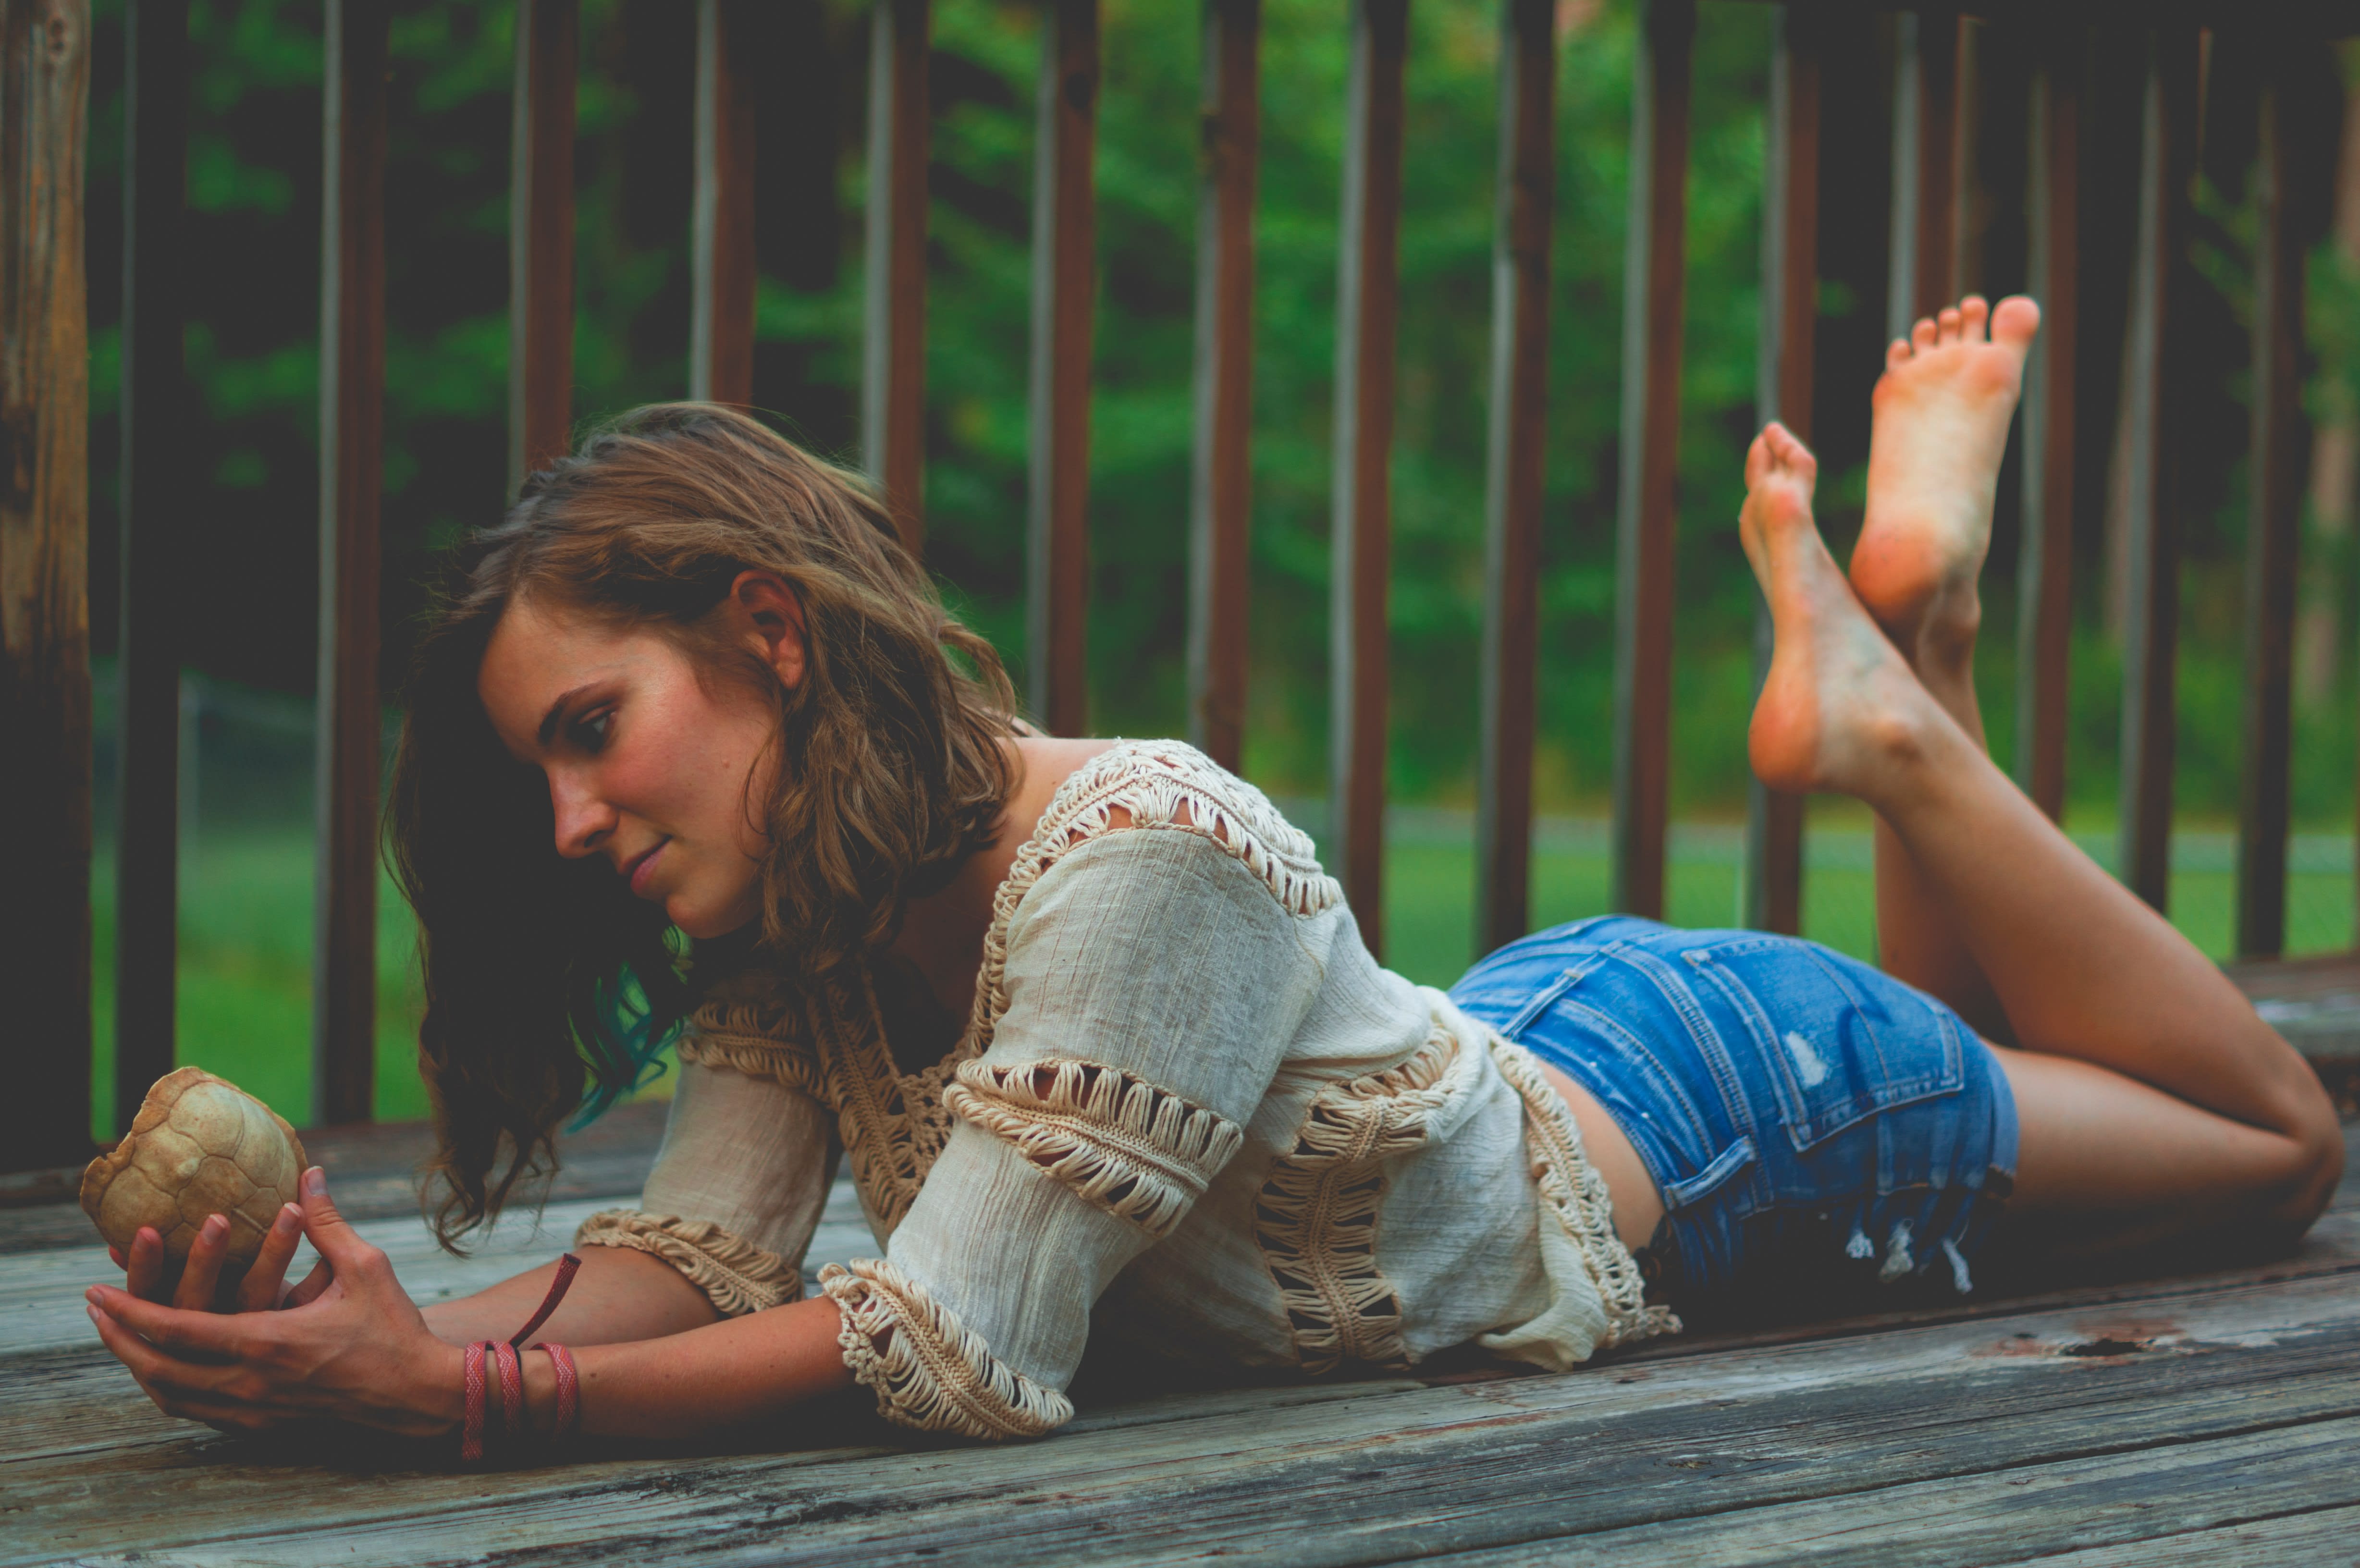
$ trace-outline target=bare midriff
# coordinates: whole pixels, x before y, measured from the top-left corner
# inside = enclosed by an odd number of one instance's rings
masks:
[[[1567,1103],[1580,1131],[1587,1157],[1609,1187],[1616,1233],[1624,1245],[1636,1252],[1651,1239],[1665,1213],[1659,1191],[1636,1150],[1617,1121],[1594,1096],[1557,1068],[1543,1061],[1537,1065]]]

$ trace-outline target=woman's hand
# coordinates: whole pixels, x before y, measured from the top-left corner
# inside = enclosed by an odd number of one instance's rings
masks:
[[[323,1171],[314,1168],[304,1175],[300,1225],[323,1260],[298,1293],[322,1281],[311,1297],[278,1312],[245,1311],[225,1316],[184,1304],[212,1298],[213,1280],[200,1280],[201,1295],[184,1279],[172,1306],[144,1298],[136,1290],[100,1286],[87,1291],[91,1315],[103,1341],[163,1412],[231,1431],[259,1431],[291,1421],[328,1417],[404,1434],[431,1435],[450,1430],[461,1416],[461,1349],[438,1341],[402,1290],[383,1251],[362,1240],[329,1201]],[[273,1296],[293,1247],[289,1243],[265,1281]],[[139,1242],[134,1244],[129,1283],[141,1283]],[[263,1274],[269,1245],[252,1272]],[[190,1274],[196,1273],[197,1248],[192,1247]]]
[[[316,1298],[328,1283],[332,1272],[322,1258],[303,1281],[290,1289],[285,1283],[285,1274],[303,1236],[303,1214],[298,1205],[290,1203],[279,1209],[254,1262],[230,1288],[222,1288],[221,1274],[225,1261],[230,1226],[226,1216],[215,1214],[203,1224],[176,1281],[167,1278],[163,1243],[154,1226],[144,1226],[137,1233],[127,1258],[121,1248],[109,1247],[109,1257],[126,1271],[126,1291],[138,1299],[191,1311],[252,1312],[303,1303]]]

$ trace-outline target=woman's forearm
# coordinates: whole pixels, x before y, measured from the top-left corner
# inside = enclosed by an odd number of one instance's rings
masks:
[[[582,1268],[563,1302],[533,1337],[575,1346],[659,1339],[717,1323],[718,1315],[705,1294],[670,1264],[645,1252],[606,1247],[582,1247]],[[425,1307],[422,1315],[436,1336],[455,1345],[484,1339],[506,1340],[536,1312],[556,1275],[554,1261],[466,1297]]]
[[[820,1297],[634,1344],[595,1345],[577,1353],[582,1430],[590,1434],[617,1437],[682,1438],[774,1416],[800,1402],[847,1388],[853,1380],[837,1344],[842,1318],[834,1301]],[[527,1414],[544,1435],[553,1426],[556,1404],[554,1369],[548,1356],[525,1356]]]

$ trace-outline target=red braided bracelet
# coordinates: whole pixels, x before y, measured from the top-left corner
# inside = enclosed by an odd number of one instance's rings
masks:
[[[468,1344],[463,1356],[463,1421],[459,1455],[463,1463],[481,1463],[485,1457],[487,1388],[486,1356],[495,1356],[502,1397],[502,1436],[512,1445],[527,1432],[519,1346],[551,1316],[568,1291],[582,1263],[577,1256],[568,1253],[563,1256],[550,1289],[532,1318],[506,1343],[480,1341]],[[551,1350],[552,1364],[557,1368],[559,1402],[557,1433],[562,1438],[578,1421],[578,1378],[570,1356],[563,1346],[543,1346]]]
[[[539,1347],[549,1354],[555,1379],[556,1414],[552,1437],[552,1443],[563,1443],[572,1436],[579,1425],[579,1377],[574,1359],[568,1348],[562,1344],[545,1343]]]
[[[513,1453],[525,1432],[524,1401],[519,1352],[511,1345],[505,1342],[493,1345],[493,1354],[497,1371],[502,1404],[501,1433],[504,1445]]]
[[[552,1282],[540,1307],[523,1327],[509,1338],[508,1345],[521,1348],[533,1333],[544,1323],[556,1309],[569,1290],[583,1260],[570,1252],[562,1256]]]
[[[464,1416],[460,1456],[464,1463],[480,1463],[484,1456],[486,1380],[486,1356],[490,1342],[471,1342],[463,1353]]]

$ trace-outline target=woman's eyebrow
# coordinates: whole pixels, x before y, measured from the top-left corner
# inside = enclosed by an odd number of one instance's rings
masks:
[[[540,724],[537,736],[539,746],[545,750],[552,745],[564,709],[589,687],[585,685],[571,689],[558,696],[551,704]]]

